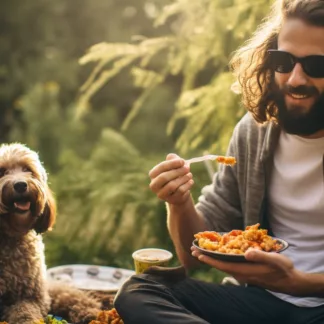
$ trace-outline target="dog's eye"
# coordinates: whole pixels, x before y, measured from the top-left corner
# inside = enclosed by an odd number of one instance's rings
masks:
[[[29,168],[25,166],[25,167],[22,168],[22,171],[25,172],[31,172],[33,171]]]
[[[0,177],[3,177],[5,174],[6,173],[6,169],[4,168],[0,168]]]

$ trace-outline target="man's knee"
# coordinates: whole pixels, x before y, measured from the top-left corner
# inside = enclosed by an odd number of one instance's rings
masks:
[[[147,274],[142,274],[133,276],[127,280],[119,290],[116,295],[114,301],[114,306],[121,317],[125,323],[129,321],[133,323],[143,323],[143,315],[146,319],[148,315],[147,312],[150,308],[150,300],[155,298],[160,295],[165,289],[165,287],[151,278],[151,276]]]
[[[153,280],[150,275],[144,274],[136,275],[129,278],[122,286],[117,293],[114,300],[114,304],[117,310],[120,307],[130,309],[137,308],[142,301],[145,300],[145,295],[149,292],[155,289],[155,285],[159,284]]]
[[[131,277],[122,285],[122,286],[117,293],[114,300],[114,305],[118,311],[119,306],[122,305],[126,307],[124,308],[130,308],[133,304],[133,298],[138,298],[134,296],[138,294],[139,283],[138,276],[136,275]]]

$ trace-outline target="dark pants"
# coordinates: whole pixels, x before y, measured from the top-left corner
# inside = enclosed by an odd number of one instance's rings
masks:
[[[256,287],[228,286],[204,282],[189,278],[173,281],[166,280],[161,276],[153,274],[143,274],[131,277],[122,287],[115,298],[115,307],[126,324],[204,324],[208,323],[217,324],[318,324],[324,324],[324,306],[309,308],[301,308],[281,300],[264,290]]]

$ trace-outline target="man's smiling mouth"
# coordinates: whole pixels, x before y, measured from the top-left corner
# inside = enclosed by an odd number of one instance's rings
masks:
[[[316,98],[320,95],[318,91],[315,87],[311,86],[303,86],[293,87],[289,85],[285,85],[282,89],[280,89],[287,99],[291,101],[291,102],[296,101],[296,104],[298,101],[310,99],[316,100]]]
[[[288,93],[288,95],[294,99],[298,99],[297,100],[310,98],[311,96],[304,94]]]

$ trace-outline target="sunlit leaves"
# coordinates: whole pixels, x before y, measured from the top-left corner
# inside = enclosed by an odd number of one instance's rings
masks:
[[[140,40],[138,44],[100,44],[94,47],[79,61],[84,64],[94,60],[97,64],[82,90],[79,113],[82,114],[82,109],[95,93],[126,66],[131,65],[137,66],[131,69],[134,85],[143,88],[143,93],[134,104],[122,126],[122,130],[126,130],[137,115],[153,90],[166,80],[167,75],[182,75],[181,91],[174,115],[171,119],[168,128],[168,134],[172,132],[178,119],[183,119],[186,124],[178,139],[177,146],[180,152],[185,153],[191,150],[200,149],[213,149],[219,140],[225,142],[228,138],[230,133],[228,128],[233,126],[243,112],[230,90],[233,81],[228,72],[228,64],[231,54],[247,37],[251,36],[254,29],[268,10],[269,0],[258,0],[253,2],[245,0],[176,0],[164,7],[155,21],[155,26],[171,23],[173,34],[158,38]],[[158,54],[163,63],[158,71],[153,64],[153,70],[150,64]],[[204,84],[199,81],[199,74],[210,74],[210,81]],[[116,59],[113,65],[106,64]]]
[[[159,203],[149,189],[148,185],[149,181],[148,170],[152,164],[141,156],[137,149],[121,135],[111,129],[104,129],[100,139],[87,160],[81,159],[68,150],[62,158],[61,163],[66,165],[56,179],[55,186],[60,188],[60,216],[55,230],[73,247],[78,250],[80,259],[85,258],[90,259],[93,251],[109,251],[107,257],[115,262],[119,259],[118,254],[130,254],[133,249],[140,248],[156,242],[157,237],[156,228],[151,226],[158,220],[157,212]]]
[[[199,147],[203,142],[216,143],[220,140],[219,136],[224,137],[224,142],[228,142],[231,131],[238,117],[239,105],[238,101],[234,94],[228,90],[233,80],[230,73],[222,73],[213,80],[209,85],[183,92],[177,104],[176,111],[169,124],[168,133],[172,132],[176,122],[181,119],[186,119],[186,125],[177,143],[179,149],[185,152],[189,151],[193,151]],[[225,147],[221,146],[219,149],[224,153]]]

